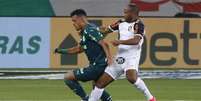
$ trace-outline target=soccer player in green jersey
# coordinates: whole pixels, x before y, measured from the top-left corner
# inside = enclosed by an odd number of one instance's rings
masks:
[[[82,9],[76,9],[78,10],[74,10],[71,14],[71,16],[73,23],[73,24],[76,30],[80,32],[80,36],[81,38],[80,44],[72,48],[66,49],[58,49],[60,48],[55,49],[55,53],[66,54],[75,54],[83,52],[85,52],[86,55],[89,61],[89,66],[88,66],[85,68],[76,69],[67,73],[64,78],[65,83],[70,89],[74,91],[74,93],[81,97],[82,101],[86,101],[88,100],[88,96],[87,95],[78,81],[83,81],[83,82],[87,81],[91,81],[91,80],[96,82],[100,76],[104,73],[104,71],[108,64],[111,64],[112,60],[108,45],[103,39],[104,38],[102,34],[102,33],[97,30],[97,27],[94,26],[87,21],[87,16],[86,12]],[[103,101],[112,101],[111,96],[105,91],[104,91],[102,96],[101,99]]]

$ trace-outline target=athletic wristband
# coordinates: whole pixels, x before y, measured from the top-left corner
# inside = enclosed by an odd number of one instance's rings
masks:
[[[58,51],[56,52],[63,54],[68,54],[68,49],[58,49]]]
[[[110,24],[108,27],[109,31],[110,29],[113,33],[115,31],[111,26]]]

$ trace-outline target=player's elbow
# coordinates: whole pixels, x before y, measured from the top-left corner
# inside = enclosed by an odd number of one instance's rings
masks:
[[[142,38],[138,36],[137,36],[133,38],[132,43],[133,45],[137,45],[141,43],[140,42]]]
[[[141,42],[138,41],[135,41],[131,44],[136,45],[137,45]]]
[[[108,43],[103,40],[100,40],[99,43],[102,47],[103,46],[109,47],[109,45],[107,44]]]
[[[105,45],[108,49],[109,47],[109,46],[107,42],[104,42]]]

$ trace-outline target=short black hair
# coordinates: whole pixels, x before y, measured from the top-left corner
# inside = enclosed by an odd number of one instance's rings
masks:
[[[81,9],[77,9],[73,11],[72,11],[70,15],[71,17],[75,15],[80,16],[87,16],[87,12],[86,14],[85,10]]]
[[[138,16],[140,9],[139,11],[139,7],[134,3],[130,3],[129,5],[128,3],[128,7],[130,7],[132,11],[136,13]]]

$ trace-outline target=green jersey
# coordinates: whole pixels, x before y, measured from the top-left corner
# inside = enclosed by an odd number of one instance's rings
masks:
[[[91,65],[92,64],[105,64],[106,62],[106,55],[102,47],[99,43],[99,41],[103,39],[104,38],[102,34],[102,33],[97,30],[97,27],[93,26],[94,25],[87,24],[84,29],[84,30],[81,31],[81,39],[80,44],[86,54],[87,57]]]

